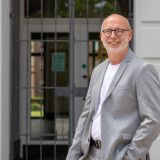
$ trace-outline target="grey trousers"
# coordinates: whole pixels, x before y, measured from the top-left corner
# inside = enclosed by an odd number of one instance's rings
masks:
[[[101,150],[97,148],[93,145],[89,147],[91,148],[90,149],[88,155],[84,160],[103,160],[101,152]]]
[[[90,145],[90,149],[87,157],[82,160],[105,160],[102,158],[102,154],[100,149],[97,149],[93,144],[91,147]],[[149,152],[143,159],[139,159],[142,160],[150,160]]]

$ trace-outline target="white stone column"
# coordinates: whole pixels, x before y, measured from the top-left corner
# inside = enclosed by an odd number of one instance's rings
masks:
[[[10,8],[10,0],[0,0],[0,160],[9,160],[9,155],[10,151],[9,146],[10,148],[9,141],[10,134],[9,125],[10,121],[9,120],[9,116],[10,96],[10,91],[9,93],[10,87],[10,20],[9,16]]]
[[[158,0],[134,0],[134,48],[135,53],[139,56],[144,58],[146,60],[155,65],[160,76],[160,11],[159,7],[160,5],[160,1]],[[160,136],[158,136],[158,137],[154,142],[150,150],[150,152],[151,160],[158,160],[160,156],[160,150],[159,152],[160,144]]]

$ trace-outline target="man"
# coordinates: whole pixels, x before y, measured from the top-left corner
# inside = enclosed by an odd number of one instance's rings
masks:
[[[93,70],[84,108],[79,120],[73,141],[67,156],[67,160],[144,160],[149,159],[148,153],[152,143],[158,135],[160,131],[160,85],[158,75],[154,67],[142,59],[133,54],[129,47],[129,42],[132,38],[132,31],[126,18],[122,17],[121,15],[113,14],[108,17],[103,21],[100,34],[101,40],[108,54],[109,59],[100,64]]]

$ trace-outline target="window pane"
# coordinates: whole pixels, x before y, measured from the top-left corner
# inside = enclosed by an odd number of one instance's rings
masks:
[[[88,11],[87,8],[87,0],[75,0],[75,17],[78,18],[86,18],[87,16],[87,11],[88,13],[88,17],[91,18],[97,18],[106,17],[108,15],[112,13],[114,13],[114,0],[106,1],[108,0],[103,1],[97,0],[88,0]]]
[[[44,92],[44,99],[42,96],[32,97],[31,98],[31,124],[31,140],[40,140],[40,138],[44,140],[55,140],[53,139],[62,140],[68,140],[69,124],[69,98],[67,97],[56,97],[55,99],[54,93],[54,89],[45,89]],[[39,90],[37,89],[32,89],[32,93],[39,92]],[[41,115],[41,119],[40,117]]]
[[[43,80],[44,82],[43,77],[43,57],[39,56],[33,56],[32,54],[31,59],[31,87],[36,87],[43,86]]]
[[[24,2],[25,7],[23,8],[25,8],[24,12],[25,18],[29,17],[30,18],[40,18],[41,16],[41,0],[25,0],[25,4]]]
[[[69,85],[69,46],[68,42],[61,42],[61,41],[56,43],[54,42],[50,42],[50,40],[54,40],[54,33],[43,33],[43,40],[47,40],[43,44],[43,53],[40,52],[40,42],[36,41],[32,41],[31,44],[31,85],[32,87],[37,86],[54,87],[55,85],[58,87],[64,87]],[[68,40],[69,36],[68,33],[58,33],[57,35],[57,39],[60,40]],[[39,33],[32,33],[31,38],[32,36],[32,40],[40,40],[41,38],[41,34]]]
[[[31,44],[31,53],[41,53],[41,42],[36,41],[32,41]]]
[[[44,104],[43,94],[42,90],[38,89],[32,89],[31,92],[31,99],[30,112],[31,118],[44,117],[44,106],[43,102]]]
[[[101,13],[103,13],[104,17],[109,14],[114,13],[114,0],[108,1],[107,0],[102,2],[98,0],[88,0],[88,11],[87,9],[87,0],[75,0],[75,17],[78,18],[86,18],[88,12],[89,18],[99,18],[101,17]],[[41,10],[41,0],[33,0],[35,1],[28,0],[29,3],[28,8],[29,12],[28,14],[29,18],[41,18],[41,16],[44,18],[55,18],[55,1],[51,0],[47,0],[43,1],[43,13]],[[57,11],[56,16],[59,18],[69,18],[69,0],[57,1]],[[27,16],[27,0],[25,0],[25,19]]]
[[[88,0],[88,11],[87,8],[87,0],[75,0],[74,10],[75,10],[74,16],[77,18],[86,18],[88,13],[89,18],[104,18],[109,15],[115,13],[115,12],[121,14],[126,17],[128,17],[129,9],[129,1],[123,0],[117,0],[115,5],[115,0],[109,0],[111,1],[103,0],[104,1],[98,0]],[[43,0],[43,7],[41,7],[41,0],[28,0],[29,4],[28,6],[29,14],[29,18],[41,18],[41,16],[44,18],[55,18],[55,0]],[[57,7],[56,8],[57,12],[56,14],[57,18],[69,18],[69,0],[57,0],[56,3],[57,3]],[[27,16],[27,0],[25,0],[25,19]],[[133,13],[133,5],[131,6],[131,10]],[[43,8],[43,12],[42,13],[41,8]],[[133,3],[133,1],[134,0],[132,0],[132,5]]]
[[[58,97],[57,100],[56,115],[56,125],[57,139],[60,140],[66,140],[70,137],[68,137],[69,131],[69,99],[67,98],[62,97]]]
[[[127,18],[128,18],[128,15],[132,13],[133,13],[133,0],[131,0],[131,4],[130,1],[122,0],[117,0],[117,13],[121,14],[122,15]],[[129,11],[129,4],[130,2],[130,7],[131,7]]]
[[[68,86],[69,84],[69,48],[68,43],[59,42],[55,44],[56,43],[51,42],[48,42],[44,43],[44,64],[45,68],[44,75],[45,79],[44,80],[44,86],[54,86],[61,87]],[[57,48],[57,52],[55,54],[55,47]]]
[[[40,17],[47,18],[55,18],[55,0],[43,0],[43,6],[41,7],[41,0],[28,0],[29,4],[28,5],[29,15],[28,13],[29,18],[42,18]],[[57,11],[56,16],[59,18],[68,18],[69,16],[69,6],[68,1],[70,0],[57,0],[57,9],[56,7]],[[25,18],[27,18],[27,0],[25,0]],[[43,8],[43,12],[42,13],[42,9],[40,8]]]

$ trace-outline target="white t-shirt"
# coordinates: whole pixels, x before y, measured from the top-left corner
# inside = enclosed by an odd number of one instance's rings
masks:
[[[98,110],[95,115],[93,121],[92,129],[91,131],[91,135],[94,141],[95,140],[101,140],[101,108],[106,94],[113,79],[120,65],[121,64],[115,65],[113,65],[109,64],[107,69],[105,73],[104,80],[103,78],[103,83],[101,88],[100,101],[98,108]]]

